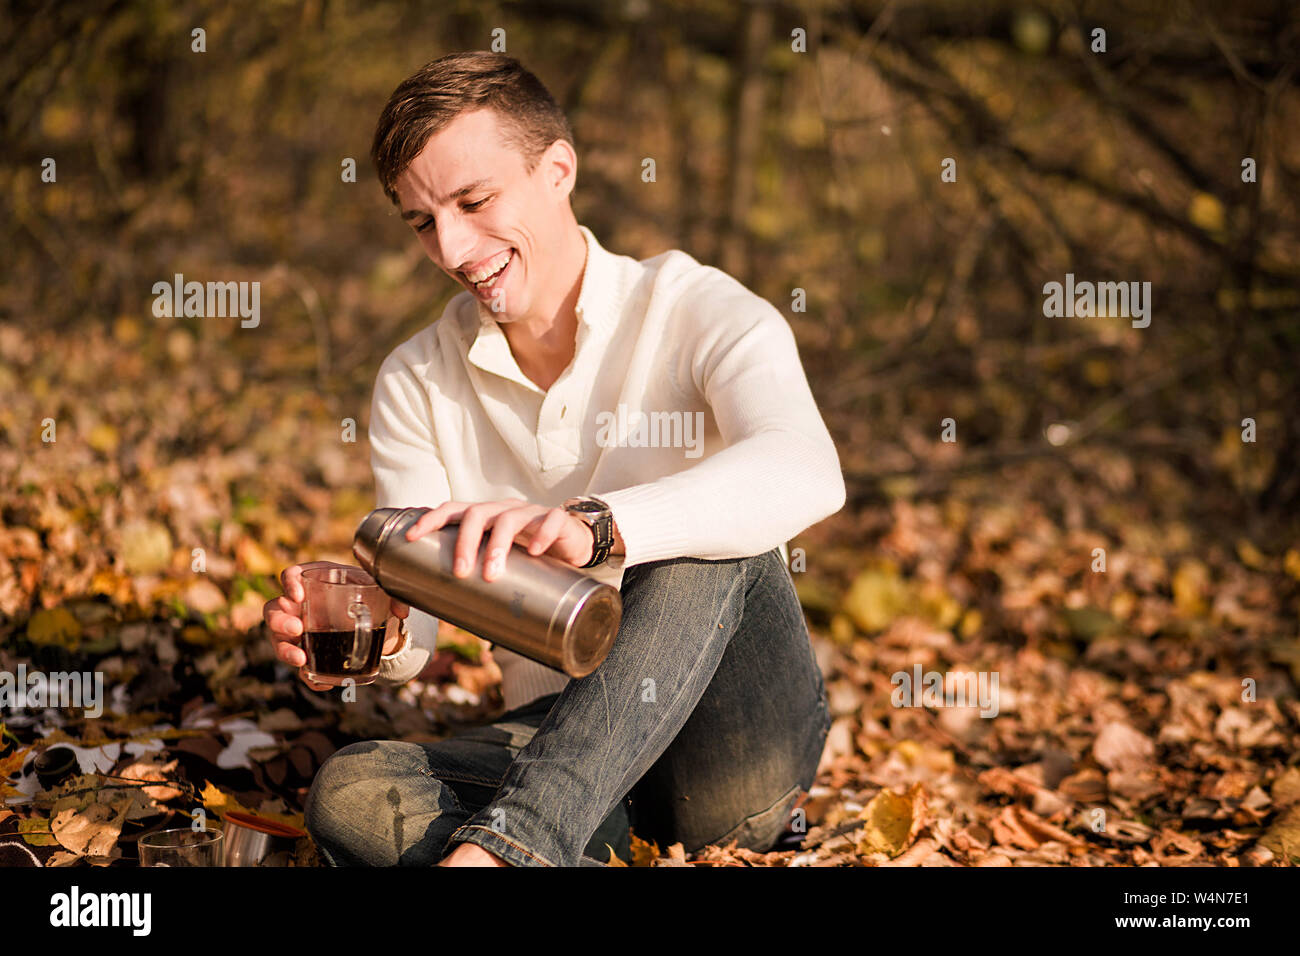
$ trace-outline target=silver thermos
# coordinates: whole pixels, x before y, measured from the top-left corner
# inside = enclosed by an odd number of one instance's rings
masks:
[[[513,546],[501,575],[489,583],[482,577],[488,534],[484,534],[473,569],[464,579],[453,576],[452,565],[460,526],[454,523],[409,542],[404,533],[429,509],[424,507],[374,509],[362,522],[354,535],[353,552],[360,564],[388,595],[524,656],[578,678],[593,672],[602,662],[618,633],[622,608],[620,592],[553,557],[529,555],[523,547]]]

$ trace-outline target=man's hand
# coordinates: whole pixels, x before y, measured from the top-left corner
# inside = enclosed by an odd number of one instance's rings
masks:
[[[315,561],[296,565],[283,569],[280,576],[285,595],[267,601],[264,606],[264,620],[268,627],[268,636],[273,646],[276,658],[287,664],[298,667],[299,678],[312,690],[333,690],[332,686],[311,681],[305,677],[306,653],[300,646],[304,629],[300,608],[305,595],[301,577],[305,570],[323,567],[351,567],[329,561]],[[410,608],[404,603],[392,598],[390,611],[398,618],[407,618]],[[382,653],[390,654],[401,638],[397,632],[387,636]]]
[[[518,542],[532,555],[546,554],[579,568],[592,558],[594,543],[592,531],[585,522],[563,508],[534,505],[520,499],[508,499],[494,502],[471,503],[449,501],[425,513],[405,534],[412,541],[449,523],[459,523],[460,529],[454,556],[453,573],[458,577],[468,577],[475,563],[484,531],[491,529],[483,572],[484,580],[493,581],[503,573],[507,554],[513,543]]]

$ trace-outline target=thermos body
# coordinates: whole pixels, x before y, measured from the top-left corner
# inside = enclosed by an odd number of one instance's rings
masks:
[[[460,525],[449,525],[409,542],[404,533],[430,508],[414,507],[374,509],[362,522],[354,536],[353,551],[359,563],[388,594],[431,615],[576,678],[586,676],[600,665],[617,635],[622,609],[620,591],[552,557],[530,555],[522,548],[513,545],[501,575],[490,583],[482,578],[488,534],[483,536],[473,570],[464,579],[454,576],[452,566]]]

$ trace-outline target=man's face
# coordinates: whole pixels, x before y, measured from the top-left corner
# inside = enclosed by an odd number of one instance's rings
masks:
[[[531,314],[541,301],[548,301],[546,281],[556,270],[548,268],[548,251],[559,248],[563,214],[575,177],[572,151],[562,140],[551,146],[531,174],[527,174],[522,154],[502,144],[496,111],[489,108],[463,113],[432,138],[395,184],[402,216],[414,228],[429,258],[489,308],[498,302],[497,321],[512,321]],[[509,255],[506,268],[477,288],[469,277],[497,267]]]

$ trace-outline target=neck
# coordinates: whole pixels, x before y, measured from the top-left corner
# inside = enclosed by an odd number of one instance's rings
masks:
[[[575,221],[571,219],[571,228],[564,230],[564,245],[555,262],[554,298],[539,304],[540,308],[513,321],[498,323],[522,371],[543,388],[548,388],[570,363],[576,348],[577,318],[575,308],[580,294],[587,253],[586,242]]]

